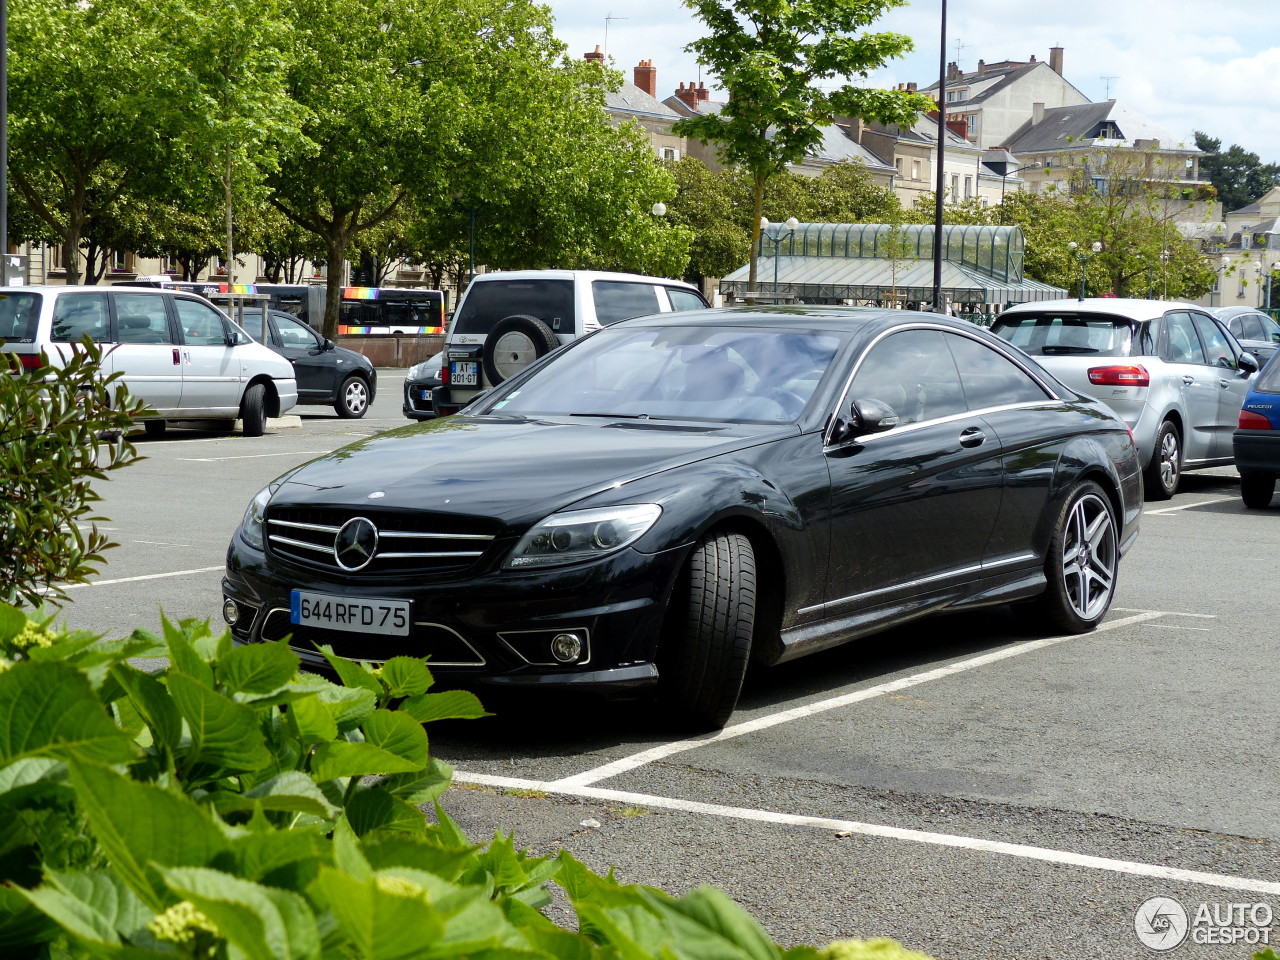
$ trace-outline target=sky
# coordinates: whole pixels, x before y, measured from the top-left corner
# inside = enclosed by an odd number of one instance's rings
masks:
[[[978,62],[1048,60],[1050,47],[1064,47],[1064,77],[1092,101],[1115,99],[1190,146],[1196,129],[1222,141],[1223,149],[1238,143],[1267,163],[1280,163],[1280,1],[1262,0],[1072,0],[1068,3],[994,4],[987,0],[948,0],[947,60],[971,72]],[[568,54],[578,58],[599,46],[630,82],[635,64],[651,59],[657,71],[658,100],[672,94],[680,83],[704,82],[715,91],[714,80],[684,48],[702,34],[702,25],[679,0],[544,0],[555,14],[557,37],[568,45]],[[915,51],[867,78],[868,86],[889,87],[909,81],[923,86],[938,80],[941,1],[931,0],[895,7],[869,29],[906,34],[914,40]]]

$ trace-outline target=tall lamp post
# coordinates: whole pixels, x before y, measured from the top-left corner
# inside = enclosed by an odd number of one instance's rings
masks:
[[[1089,254],[1079,251],[1079,246],[1074,240],[1067,244],[1068,251],[1080,262],[1080,279],[1079,300],[1085,299],[1086,268],[1087,262],[1099,253],[1103,249],[1100,241],[1094,241],[1091,245]]]
[[[778,301],[780,246],[783,241],[793,236],[800,223],[794,216],[789,218],[782,224],[771,225],[767,218],[762,217],[760,221],[761,236],[762,240],[767,239],[773,243],[774,276],[773,289],[775,305]],[[771,231],[770,226],[776,228]]]

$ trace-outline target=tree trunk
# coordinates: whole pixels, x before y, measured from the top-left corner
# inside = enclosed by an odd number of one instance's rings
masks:
[[[758,266],[758,259],[761,242],[761,225],[764,191],[766,180],[764,175],[758,173],[754,175],[753,192],[753,208],[749,265],[748,290],[754,294],[757,290]]]
[[[338,323],[340,315],[342,280],[342,269],[349,231],[338,228],[326,238],[326,262],[328,273],[326,280],[326,300],[322,335],[328,339],[335,340],[338,334]]]
[[[226,158],[226,164],[223,178],[225,211],[226,237],[226,268],[228,291],[233,290],[232,286],[235,282],[235,256],[233,242],[233,214],[234,206],[232,189],[233,185],[232,156],[228,147]]]

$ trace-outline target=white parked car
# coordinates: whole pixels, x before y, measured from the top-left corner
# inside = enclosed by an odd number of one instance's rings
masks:
[[[706,308],[708,304],[695,286],[680,281],[634,274],[550,269],[486,273],[472,278],[448,326],[440,369],[441,386],[433,389],[432,413],[439,415],[453,414],[481,391],[497,385],[557,347],[614,322],[645,315]]]
[[[1142,299],[1100,298],[1019,304],[1004,311],[992,326],[992,332],[1022,348],[1066,385],[1106,403],[1123,418],[1133,432],[1144,471],[1144,486],[1148,499],[1167,499],[1176,492],[1183,470],[1228,465],[1235,461],[1232,442],[1244,398],[1259,366],[1218,319],[1202,308],[1186,303]]]
[[[43,285],[0,289],[0,349],[15,355],[24,367],[37,368],[41,351],[57,366],[86,334],[105,348],[104,373],[121,371],[129,392],[155,410],[156,416],[143,420],[148,435],[162,435],[167,420],[242,420],[244,435],[261,436],[268,417],[276,417],[294,406],[298,398],[294,371],[288,360],[254,340],[222,312],[200,296],[182,291],[139,288]]]

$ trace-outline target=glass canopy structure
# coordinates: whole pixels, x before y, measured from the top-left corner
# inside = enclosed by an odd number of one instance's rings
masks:
[[[773,225],[761,235],[756,290],[748,290],[749,264],[721,279],[720,290],[726,297],[759,299],[779,297],[814,302],[896,302],[932,304],[934,284],[933,266],[935,233],[934,225],[852,224],[804,223],[775,241],[772,233],[782,225]],[[943,296],[953,303],[990,306],[1067,297],[1069,291],[1025,278],[1023,270],[1025,240],[1020,227],[959,225],[942,227]]]

